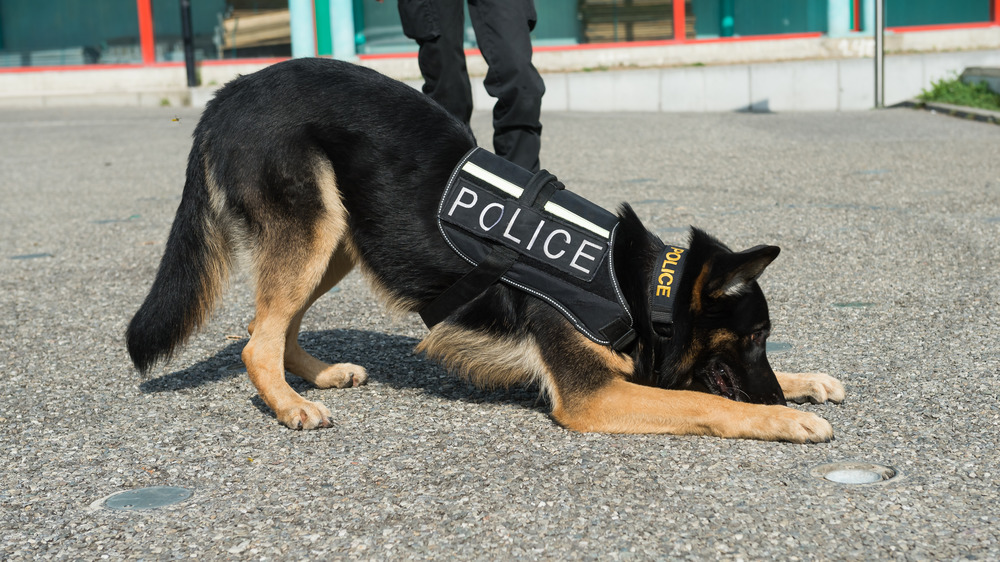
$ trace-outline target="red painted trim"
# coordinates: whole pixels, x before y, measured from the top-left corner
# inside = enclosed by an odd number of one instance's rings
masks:
[[[256,58],[219,59],[202,60],[197,64],[204,66],[221,66],[247,64],[247,65],[268,64],[273,64],[291,59],[289,57],[260,57]],[[169,63],[184,66],[183,62],[177,63]]]
[[[853,14],[852,31],[856,32],[860,32],[862,29],[862,18],[861,14],[862,4],[862,0],[853,0]]]
[[[994,0],[992,4],[992,20],[994,24],[1000,25],[1000,0]]]
[[[590,43],[570,45],[559,45],[537,46],[532,49],[536,52],[552,52],[623,48],[672,46],[678,44],[677,40],[667,40],[597,43]],[[732,43],[797,39],[810,38],[819,38],[825,35],[821,32],[810,32],[793,34],[745,36],[688,40],[683,42],[689,45],[719,43]],[[416,58],[417,52],[366,54],[359,55],[359,59],[364,60],[395,59]],[[464,52],[467,56],[479,54],[479,50],[469,49]]]
[[[698,39],[685,41],[690,44],[733,43],[784,40],[811,38],[819,38],[825,35],[821,32],[809,32],[786,34],[725,37]],[[576,45],[543,47],[535,48],[535,51],[577,50],[634,47],[668,46],[677,43],[671,39],[663,41],[636,41],[632,42],[592,43]]]
[[[154,28],[152,14],[152,0],[137,0],[140,45],[143,64],[151,64],[156,62]]]
[[[184,67],[185,63],[181,61],[174,61],[170,62],[158,62],[150,64],[100,64],[78,65],[48,66],[6,67],[0,67],[0,74],[11,74],[37,72],[54,72],[131,69],[152,68],[173,68]],[[224,66],[231,65],[235,66],[244,65],[274,64],[288,59],[288,57],[276,57],[272,58],[217,59],[198,61],[197,66]]]
[[[999,22],[991,21],[985,22],[956,23],[948,24],[927,25],[917,26],[913,26],[887,27],[886,30],[898,33],[929,31],[952,30],[966,29],[987,28],[997,26]]]
[[[361,60],[371,60],[394,59],[398,59],[417,58],[418,54],[416,51],[408,52],[385,53],[365,54],[359,54],[358,57]],[[465,55],[474,54],[478,54],[479,50],[466,50]]]
[[[686,42],[686,0],[673,0],[673,12],[674,34],[674,42]]]
[[[641,47],[655,47],[676,45],[677,41],[672,40],[660,40],[656,41],[641,41],[625,42],[593,43],[559,46],[542,46],[534,48],[535,52],[569,51]],[[732,43],[810,38],[818,38],[824,35],[820,32],[811,32],[798,34],[726,37],[690,40],[686,41],[687,45],[721,43]]]
[[[0,74],[13,74],[39,72],[48,72],[83,71],[99,69],[133,69],[144,68],[148,65],[138,64],[118,64],[96,65],[92,64],[88,65],[58,66],[33,66],[11,67],[0,67]],[[149,66],[159,66],[159,64]]]

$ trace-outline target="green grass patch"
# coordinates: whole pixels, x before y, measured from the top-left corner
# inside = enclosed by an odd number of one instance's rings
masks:
[[[918,98],[926,102],[936,102],[996,111],[1000,111],[1000,95],[991,91],[985,82],[981,82],[974,84],[967,84],[956,78],[951,79],[944,79],[933,82],[930,90],[923,90]]]

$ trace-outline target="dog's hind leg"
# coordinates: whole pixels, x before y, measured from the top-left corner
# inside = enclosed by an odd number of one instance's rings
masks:
[[[303,209],[286,200],[288,207],[282,208],[264,206],[255,209],[248,228],[251,259],[256,285],[256,314],[250,328],[252,336],[241,354],[250,378],[264,402],[272,409],[280,422],[293,429],[310,429],[330,426],[330,411],[322,404],[306,400],[294,391],[285,380],[285,365],[290,334],[297,334],[302,316],[312,302],[350,269],[343,257],[337,258],[338,248],[343,245],[346,231],[346,213],[338,195],[334,173],[328,161],[316,157],[308,168],[282,175],[272,176],[271,184],[262,187],[280,195],[283,189],[296,190],[303,202]],[[318,374],[308,368],[302,369],[301,355],[296,341],[291,348],[294,366],[307,374]]]
[[[308,278],[290,269],[285,283],[278,287],[266,280],[258,280],[256,314],[252,327],[252,335],[241,355],[250,378],[264,402],[272,409],[280,422],[293,429],[311,429],[330,425],[330,413],[323,404],[307,401],[295,392],[285,380],[285,360],[286,334],[293,321],[310,297],[313,287],[309,286]]]
[[[348,363],[328,364],[317,359],[302,349],[298,342],[298,336],[302,320],[309,307],[320,297],[336,285],[352,268],[355,261],[351,251],[342,244],[335,252],[319,285],[314,291],[307,305],[292,320],[286,334],[284,361],[287,370],[320,388],[328,388],[335,387],[342,388],[361,385],[367,381],[367,373],[363,367]]]

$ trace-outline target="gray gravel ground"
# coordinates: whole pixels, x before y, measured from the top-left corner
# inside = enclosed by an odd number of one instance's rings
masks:
[[[295,381],[296,389],[332,408],[337,427],[312,433],[284,430],[256,396],[238,358],[252,307],[246,283],[237,279],[213,321],[168,365],[143,381],[131,368],[123,346],[123,330],[150,285],[179,197],[196,112],[188,109],[86,109],[0,110],[0,550],[0,559],[443,559],[1000,559],[1000,409],[998,405],[1000,309],[1000,127],[907,109],[822,114],[545,114],[543,164],[573,189],[608,207],[629,199],[653,231],[675,238],[687,224],[701,225],[738,249],[761,243],[779,244],[783,253],[762,279],[776,325],[771,362],[777,369],[826,371],[844,380],[849,397],[843,405],[799,406],[829,418],[837,433],[834,443],[801,445],[686,437],[571,434],[552,423],[534,389],[479,391],[410,352],[424,331],[417,317],[394,319],[381,310],[357,273],[317,304],[304,323],[304,346],[328,361],[336,358],[368,365],[371,383],[349,390],[317,390]],[[193,490],[190,500],[155,510],[112,511],[101,503],[110,494],[160,484]],[[851,460],[892,465],[902,476],[873,485],[840,485],[810,475],[817,464]],[[489,115],[475,115],[478,137],[489,140]]]

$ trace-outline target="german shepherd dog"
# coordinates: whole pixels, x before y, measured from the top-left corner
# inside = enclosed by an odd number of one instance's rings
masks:
[[[207,106],[195,130],[182,197],[152,289],[127,328],[127,347],[135,367],[143,373],[170,355],[209,318],[238,260],[247,264],[255,287],[255,311],[242,357],[252,383],[280,422],[293,430],[330,427],[331,414],[322,404],[305,400],[286,383],[286,370],[320,388],[357,386],[366,383],[366,369],[349,363],[327,364],[309,355],[296,341],[302,320],[312,303],[338,283],[356,264],[386,304],[396,311],[419,311],[473,267],[448,247],[436,223],[439,201],[455,165],[477,144],[469,128],[417,90],[365,68],[334,60],[296,59],[236,79],[222,88]],[[767,304],[756,279],[780,250],[770,245],[736,253],[700,230],[691,228],[686,268],[678,286],[672,334],[656,330],[649,316],[651,276],[664,244],[644,227],[629,205],[621,205],[615,258],[622,295],[634,313],[635,340],[622,352],[587,339],[549,303],[502,283],[494,284],[434,326],[416,349],[480,386],[538,385],[559,425],[578,431],[684,434],[818,443],[832,439],[832,426],[819,416],[784,406],[785,401],[841,402],[843,385],[829,375],[774,373],[764,351],[770,328]]]

